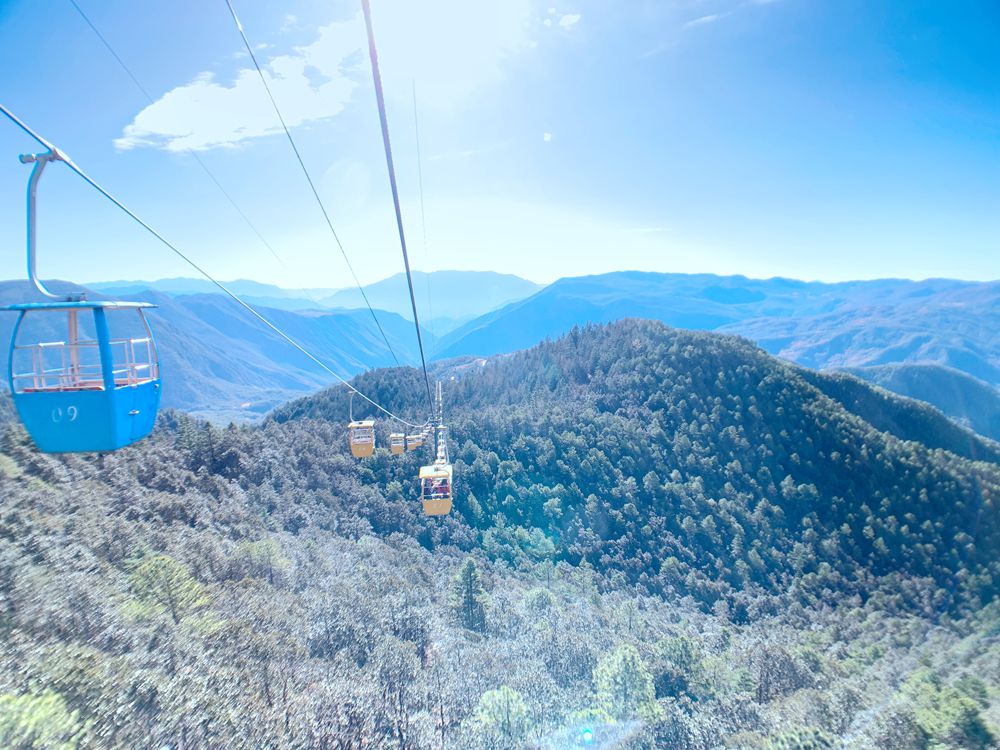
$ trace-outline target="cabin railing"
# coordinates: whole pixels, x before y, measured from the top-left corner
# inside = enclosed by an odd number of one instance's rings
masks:
[[[104,382],[98,342],[88,340],[71,343],[63,341],[46,342],[15,346],[12,353],[12,379],[15,393],[46,391],[104,390]],[[112,353],[112,372],[116,388],[134,386],[160,378],[152,337],[114,339],[109,342]]]
[[[374,429],[372,428],[353,428],[350,438],[353,444],[362,445],[373,444],[375,439]]]

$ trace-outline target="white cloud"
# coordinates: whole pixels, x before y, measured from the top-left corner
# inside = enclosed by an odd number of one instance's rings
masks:
[[[416,80],[421,107],[451,108],[503,75],[506,61],[517,52],[530,46],[529,32],[533,0],[421,0],[382,0],[376,9],[374,20],[387,96],[392,98],[397,91],[409,98],[411,80]],[[233,147],[252,139],[280,132],[280,126],[253,67],[244,67],[227,82],[211,70],[171,90],[137,114],[114,144],[120,149],[151,147],[174,151]],[[368,75],[364,26],[359,16],[319,28],[316,42],[261,61],[269,83],[290,128],[325,121],[338,115],[348,105],[359,82],[367,82]],[[286,17],[286,27],[299,22]]]
[[[751,6],[767,6],[779,2],[779,0],[741,0],[741,2],[727,10],[701,16],[683,24],[683,28],[687,29],[699,26],[711,24],[726,18],[744,10]]]
[[[548,132],[544,132],[542,137],[544,142],[551,142],[552,140],[552,134]]]
[[[663,42],[643,52],[639,57],[644,60],[656,57],[660,55],[670,48],[671,44],[666,42]]]
[[[718,13],[705,15],[694,19],[685,23],[683,27],[685,29],[708,24],[714,23],[732,14],[729,12],[725,12],[723,13]]]
[[[565,29],[570,29],[581,20],[581,14],[566,14],[561,17],[559,21],[560,26]]]
[[[201,150],[219,147],[232,147],[248,139],[280,132],[280,126],[254,69],[240,69],[231,85],[220,84],[211,72],[202,73],[189,83],[173,89],[138,113],[115,142],[116,147],[124,150],[143,146],[160,148],[170,151]],[[356,50],[357,22],[336,22],[322,28],[316,41],[289,54],[270,58],[265,68],[265,75],[290,127],[327,119],[341,112],[350,99],[357,84],[346,75],[346,63]]]

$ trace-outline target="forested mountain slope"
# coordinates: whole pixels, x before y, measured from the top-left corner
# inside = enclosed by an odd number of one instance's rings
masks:
[[[8,424],[12,423],[16,418],[14,407],[9,395],[4,388],[0,387],[0,430],[6,428]]]
[[[969,462],[959,453],[1000,461],[997,446],[953,425],[940,414],[851,379],[849,392],[830,376],[818,376],[770,357],[753,344],[732,337],[676,331],[652,322],[627,321],[609,326],[575,330],[562,339],[494,361],[448,385],[448,408],[455,444],[456,471],[464,486],[457,507],[496,553],[517,559],[520,541],[534,539],[569,561],[616,569],[658,593],[680,588],[710,603],[751,583],[773,588],[783,586],[789,571],[812,572],[821,580],[832,575],[837,583],[896,571],[930,577],[946,588],[960,568],[970,565],[986,574],[997,562],[976,554],[967,531],[976,528],[985,549],[997,549],[999,526],[991,509],[1000,476],[997,464]],[[337,390],[292,403],[271,415],[275,422],[343,419],[346,396]],[[419,393],[419,385],[377,373],[360,376],[359,385],[396,409],[413,407],[401,394]],[[377,477],[404,482],[415,467],[396,462]],[[864,393],[880,405],[872,424],[861,417]]]
[[[929,403],[957,421],[994,440],[1000,440],[1000,389],[953,368],[931,364],[894,364],[871,367],[848,369],[850,373],[896,393]]]
[[[943,415],[939,410],[922,401],[904,397],[885,389],[875,388],[853,375],[834,371],[818,372],[802,368],[800,372],[804,378],[846,408],[878,429],[905,440],[913,440],[932,448],[940,448],[966,458],[1000,463],[1000,443],[984,438]]]
[[[599,747],[695,750],[718,748],[892,747],[993,748],[998,669],[996,597],[1000,468],[882,430],[917,436],[922,424],[901,418],[913,404],[887,396],[879,429],[829,395],[804,372],[737,338],[674,331],[656,323],[628,321],[574,332],[528,351],[460,369],[445,386],[457,481],[457,512],[443,520],[422,517],[412,479],[425,454],[349,459],[344,438],[347,398],[342,387],[290,404],[260,426],[224,429],[168,412],[151,439],[112,455],[54,457],[37,454],[17,427],[5,432],[0,450],[0,739],[41,727],[69,747],[396,748],[567,748],[591,728]],[[402,369],[369,372],[356,383],[385,405],[413,419],[424,411],[419,373]],[[967,434],[984,456],[993,447]],[[928,443],[951,440],[931,430]]]

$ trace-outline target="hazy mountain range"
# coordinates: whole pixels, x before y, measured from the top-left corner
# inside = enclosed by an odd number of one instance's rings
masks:
[[[418,314],[437,335],[442,335],[457,326],[500,307],[522,299],[542,289],[542,285],[511,275],[488,272],[442,271],[430,273],[414,271],[412,275],[418,306]],[[405,275],[399,274],[365,287],[365,292],[372,307],[396,313],[409,320],[413,319]],[[338,308],[355,308],[364,307],[362,296],[355,287],[336,292],[322,300],[324,306]]]
[[[489,272],[441,271],[430,273],[414,271],[412,275],[422,324],[437,335],[441,335],[478,316],[538,291],[543,286],[513,275]],[[322,288],[287,289],[250,280],[225,281],[226,286],[250,304],[283,310],[362,309],[366,306],[360,291],[354,287],[344,289]],[[173,296],[221,293],[217,286],[204,279],[175,278],[152,281],[119,281],[91,283],[86,287],[110,296],[135,295],[153,291]],[[365,287],[369,303],[376,309],[394,313],[412,322],[413,317],[405,275],[400,273]]]
[[[815,368],[871,366],[899,362],[932,362],[953,367],[994,385],[1000,383],[1000,338],[996,334],[1000,320],[1000,282],[978,283],[947,280],[884,280],[830,284],[782,279],[756,280],[738,276],[692,275],[622,272],[596,276],[562,279],[527,298],[471,321],[442,339],[440,357],[468,354],[484,356],[524,348],[543,338],[557,336],[576,325],[634,317],[656,319],[675,327],[737,333],[757,342],[772,354]]]
[[[830,284],[782,279],[755,280],[740,276],[691,275],[624,272],[596,276],[562,279],[527,298],[480,317],[443,337],[437,356],[490,355],[520,349],[589,322],[608,322],[628,317],[657,319],[675,327],[735,333],[757,342],[770,353],[815,369],[846,369],[898,393],[929,402],[950,416],[990,437],[1000,438],[1000,331],[1000,282],[980,283],[938,279],[925,281],[883,280]],[[893,370],[867,369],[896,364]]]
[[[447,271],[414,275],[427,352],[436,360],[468,356],[485,357],[523,349],[584,324],[631,318],[654,318],[674,327],[735,333],[750,338],[772,354],[817,369],[846,369],[889,390],[928,402],[961,423],[991,437],[1000,438],[1000,284],[944,280],[911,281],[894,279],[830,284],[782,279],[755,280],[740,276],[693,275],[628,272],[561,279],[544,288],[518,277],[500,274]],[[259,414],[283,400],[333,382],[331,376],[255,322],[207,282],[188,278],[151,282],[112,282],[90,285],[101,293],[145,299],[161,305],[154,315],[163,363],[166,404],[224,418]],[[400,274],[366,288],[397,357],[386,350],[366,308],[358,310],[358,290],[286,289],[250,281],[231,281],[230,287],[347,376],[371,367],[418,363],[404,276]],[[0,301],[15,301],[27,286],[11,282],[0,285]],[[8,329],[10,318],[0,316],[0,335]]]

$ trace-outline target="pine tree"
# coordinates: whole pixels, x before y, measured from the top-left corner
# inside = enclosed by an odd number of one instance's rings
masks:
[[[89,733],[89,725],[81,719],[78,712],[69,710],[64,699],[58,693],[46,691],[37,696],[8,694],[0,695],[0,746],[13,749],[48,748],[52,750],[75,750],[82,745]]]
[[[618,720],[631,719],[638,715],[650,717],[656,713],[655,691],[652,676],[635,647],[628,644],[624,644],[603,658],[594,670],[594,682],[600,708]]]
[[[458,620],[462,627],[477,632],[484,632],[486,627],[486,614],[485,609],[486,595],[478,568],[472,558],[467,558],[454,578],[451,599],[451,606],[456,615]]]
[[[521,695],[515,690],[503,684],[499,689],[488,691],[481,696],[476,712],[476,721],[482,726],[498,733],[507,738],[516,739],[524,735],[528,727],[527,707]]]
[[[193,611],[207,604],[209,600],[202,585],[192,577],[183,564],[168,556],[151,554],[142,558],[130,575],[130,582],[133,593],[140,602],[153,608],[165,610],[176,624]]]

